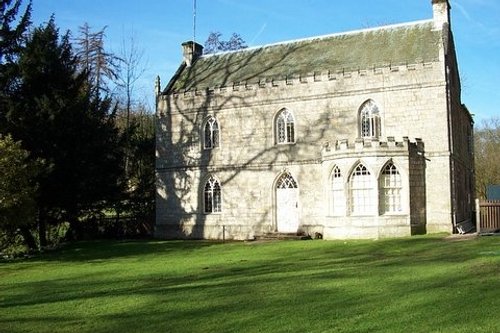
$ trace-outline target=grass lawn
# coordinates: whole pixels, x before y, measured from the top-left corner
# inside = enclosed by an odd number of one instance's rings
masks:
[[[485,237],[459,241],[437,236],[372,241],[289,241],[262,243],[220,243],[193,241],[168,241],[92,242],[75,244],[30,260],[0,263],[0,332],[170,332],[427,332],[500,332],[500,237]]]

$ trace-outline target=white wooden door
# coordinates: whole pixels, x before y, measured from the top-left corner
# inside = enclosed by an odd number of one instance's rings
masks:
[[[296,182],[289,173],[284,173],[277,182],[276,193],[276,206],[277,228],[278,232],[294,233],[298,231],[299,222],[298,215],[298,190]]]

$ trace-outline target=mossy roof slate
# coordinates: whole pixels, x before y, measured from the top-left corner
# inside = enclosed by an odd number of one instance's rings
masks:
[[[315,72],[366,69],[381,66],[438,61],[439,55],[439,45],[441,41],[441,32],[435,29],[432,21],[424,21],[411,24],[384,27],[355,32],[318,37],[224,53],[202,56],[190,67],[182,66],[178,74],[169,85],[169,92],[225,86],[239,82],[255,83],[261,80],[278,79],[283,79],[287,77],[296,77]]]

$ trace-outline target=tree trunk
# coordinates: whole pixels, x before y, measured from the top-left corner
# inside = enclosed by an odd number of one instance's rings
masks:
[[[35,251],[37,250],[37,246],[36,241],[32,234],[27,226],[24,226],[20,227],[20,232],[23,238],[26,245],[30,251]]]
[[[46,233],[47,217],[45,213],[40,212],[38,218],[38,232],[39,236],[40,248],[43,249],[48,246],[47,245],[47,237]]]
[[[67,212],[66,218],[70,225],[65,237],[67,241],[71,241],[80,240],[83,238],[83,233],[82,226],[77,216],[76,209],[69,209],[71,210]]]

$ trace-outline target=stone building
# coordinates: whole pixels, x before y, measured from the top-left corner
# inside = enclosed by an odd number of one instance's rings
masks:
[[[439,232],[455,232],[471,220],[473,179],[472,136],[472,118],[461,100],[460,81],[450,20],[450,6],[447,0],[432,0],[433,19],[285,42],[223,53],[204,55],[202,46],[193,42],[183,43],[184,59],[176,73],[163,90],[157,83],[157,181],[156,236],[161,238],[248,239],[270,232],[322,234],[325,239],[376,238]]]

